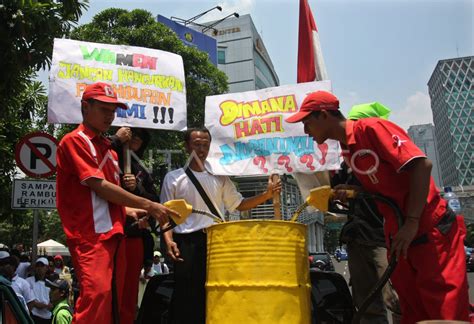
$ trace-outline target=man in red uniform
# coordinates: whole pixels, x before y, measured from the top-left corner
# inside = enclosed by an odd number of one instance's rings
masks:
[[[341,144],[345,157],[366,192],[383,195],[389,198],[399,206],[403,214],[404,223],[399,229],[394,212],[384,204],[378,204],[379,209],[385,220],[384,227],[387,245],[398,260],[397,267],[391,278],[399,297],[402,310],[402,323],[414,323],[421,320],[437,319],[468,320],[468,292],[463,242],[466,231],[463,219],[448,209],[446,201],[440,197],[439,192],[430,176],[432,164],[425,155],[410,139],[404,130],[389,121],[378,118],[366,118],[356,121],[346,120],[339,110],[339,100],[329,92],[318,91],[308,95],[303,102],[299,111],[285,120],[290,123],[303,122],[305,132],[319,144],[328,139],[338,140]]]
[[[110,147],[111,142],[102,135],[114,121],[116,107],[127,109],[127,105],[119,101],[111,86],[104,83],[96,83],[86,87],[82,97],[81,109],[84,121],[73,131],[64,136],[57,149],[57,207],[63,225],[76,274],[80,284],[80,296],[76,304],[73,323],[107,323],[118,322],[118,314],[124,280],[125,268],[124,247],[121,243],[126,210],[124,206],[128,206],[127,214],[147,213],[158,220],[161,224],[168,221],[168,214],[176,214],[162,205],[129,193],[120,187],[120,171],[116,154]]]

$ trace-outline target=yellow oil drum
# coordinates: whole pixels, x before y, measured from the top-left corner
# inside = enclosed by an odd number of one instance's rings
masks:
[[[286,324],[310,323],[311,315],[311,307],[310,296],[311,286],[309,276],[308,255],[306,243],[307,226],[301,224],[287,221],[265,220],[245,220],[247,221],[228,222],[214,225],[208,228],[207,241],[208,254],[207,259],[206,304],[206,323],[213,324],[231,323]]]

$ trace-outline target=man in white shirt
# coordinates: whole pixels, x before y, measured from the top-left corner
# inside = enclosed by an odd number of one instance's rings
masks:
[[[30,268],[31,264],[28,260],[28,256],[24,255],[20,255],[20,262],[18,268],[17,266],[16,274],[20,277],[24,279],[26,279],[28,276],[28,269]]]
[[[36,324],[43,324],[50,323],[51,317],[51,310],[53,306],[50,302],[49,296],[50,288],[46,287],[45,282],[45,278],[49,263],[45,257],[41,257],[37,259],[35,266],[35,275],[27,278],[26,280],[29,284],[34,294],[35,298],[31,312],[34,320]]]
[[[172,323],[185,323],[198,324],[205,323],[205,286],[206,272],[207,240],[205,229],[215,222],[209,217],[193,213],[181,224],[173,229],[174,234],[170,231],[164,233],[163,237],[167,246],[167,253],[174,261],[175,286],[171,306]],[[194,158],[190,162],[189,167],[218,210],[224,215],[225,210],[230,212],[237,210],[242,211],[251,209],[273,197],[273,192],[281,192],[281,182],[272,183],[270,179],[267,189],[264,193],[244,199],[230,179],[225,176],[216,176],[208,172],[205,166],[211,142],[211,136],[208,130],[204,128],[198,129],[188,129],[185,134],[185,145],[187,153],[193,153]],[[184,199],[196,209],[210,211],[183,168],[168,172],[162,184],[160,199],[162,203],[175,199]]]
[[[35,296],[31,288],[29,283],[15,272],[12,279],[12,288],[19,297],[20,295],[25,304],[26,310],[29,312],[33,306],[35,300]],[[14,268],[17,268],[19,263],[18,259],[14,255]]]
[[[164,259],[159,251],[154,251],[153,264],[153,269],[156,273],[157,274],[167,274],[169,273],[169,269],[165,262],[164,264]]]

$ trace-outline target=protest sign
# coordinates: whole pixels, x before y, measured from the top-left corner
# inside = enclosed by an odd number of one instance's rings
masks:
[[[82,119],[80,104],[82,94],[88,84],[99,82],[104,82],[112,85],[120,100],[127,103],[129,109],[125,110],[118,108],[113,125],[173,130],[184,130],[186,126],[186,92],[183,62],[181,56],[168,52],[140,47],[94,43],[63,39],[55,39],[50,77],[48,109],[48,122],[53,123],[80,123]]]
[[[302,123],[291,124],[284,121],[290,115],[297,112],[306,95],[314,91],[320,90],[331,91],[331,81],[320,81],[269,88],[261,90],[212,96],[206,98],[205,120],[206,126],[210,131],[212,139],[208,160],[212,172],[219,175],[258,175],[275,173],[282,174],[297,172],[310,173],[323,170],[338,169],[341,163],[339,143],[330,139],[320,146],[304,133],[304,128]]]

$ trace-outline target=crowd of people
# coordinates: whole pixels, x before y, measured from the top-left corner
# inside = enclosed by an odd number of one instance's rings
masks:
[[[79,292],[77,279],[74,274],[74,269],[68,256],[57,255],[53,256],[43,255],[37,257],[35,263],[31,264],[30,252],[26,253],[23,249],[23,244],[19,243],[10,248],[4,244],[0,244],[0,275],[14,291],[25,311],[32,318],[35,323],[49,323],[66,324],[72,322],[75,305]],[[155,275],[169,274],[170,270],[159,251],[154,251],[152,260],[145,261],[137,277],[137,283],[140,279],[141,292],[142,296],[147,283]]]
[[[57,149],[57,204],[80,293],[75,303],[72,321],[76,323],[134,323],[140,286],[154,276],[170,272],[159,251],[154,251],[157,229],[170,227],[170,219],[180,215],[161,204],[174,199],[184,199],[194,207],[219,216],[227,212],[248,210],[268,200],[281,191],[281,182],[269,180],[265,191],[252,197],[242,197],[229,177],[211,174],[207,160],[212,138],[207,128],[189,128],[184,135],[184,146],[190,158],[184,167],[170,172],[165,176],[158,195],[151,175],[140,161],[150,140],[150,134],[145,130],[122,127],[111,137],[105,136],[114,119],[117,107],[128,109],[127,105],[120,101],[110,85],[99,82],[87,86],[82,96],[81,107],[83,122],[73,131],[64,136]],[[403,225],[399,228],[393,211],[382,205],[371,202],[379,222],[371,223],[370,243],[350,239],[347,244],[351,262],[351,274],[359,272],[363,279],[369,275],[362,266],[363,262],[384,266],[389,258],[397,258],[398,265],[390,280],[399,296],[392,306],[403,324],[430,319],[468,319],[468,293],[465,272],[463,241],[466,231],[462,218],[451,211],[441,197],[430,176],[431,164],[422,151],[416,147],[403,129],[377,115],[346,119],[339,110],[339,99],[329,92],[317,91],[306,96],[298,112],[285,120],[291,123],[301,122],[306,134],[319,144],[331,138],[340,142],[345,162],[340,173],[332,179],[337,201],[346,201],[346,189],[383,195],[393,200],[404,213]],[[206,313],[205,287],[207,248],[207,229],[214,220],[192,212],[183,223],[162,234],[166,254],[171,258],[175,285],[169,312],[170,323],[205,323]],[[71,290],[67,277],[70,273],[60,256],[50,261],[42,256],[33,264],[34,274],[25,280],[30,289],[22,298],[37,323],[48,323],[55,312],[65,312]],[[377,317],[386,317],[383,304],[387,304],[386,290],[371,310],[373,317],[366,322],[375,323]],[[5,270],[4,262],[12,262],[8,251],[1,251],[0,256],[3,276],[26,287]],[[130,166],[123,154],[123,146],[128,146],[132,154]],[[29,270],[18,261],[15,269],[22,274]],[[357,281],[355,292],[368,290],[360,285],[362,279]],[[372,156],[368,150],[378,156],[378,165],[374,168]],[[360,303],[361,295],[356,293],[355,303]],[[364,254],[356,261],[355,254]],[[379,271],[371,276],[378,278]]]
[[[0,250],[0,276],[3,277],[4,282],[12,288],[24,308],[24,312],[33,318],[35,323],[53,323],[64,324],[71,323],[72,319],[72,312],[73,290],[71,273],[69,268],[65,263],[61,255],[51,256],[39,256],[32,265],[29,255],[23,251],[23,244],[15,244],[11,250],[5,245],[1,243]]]

